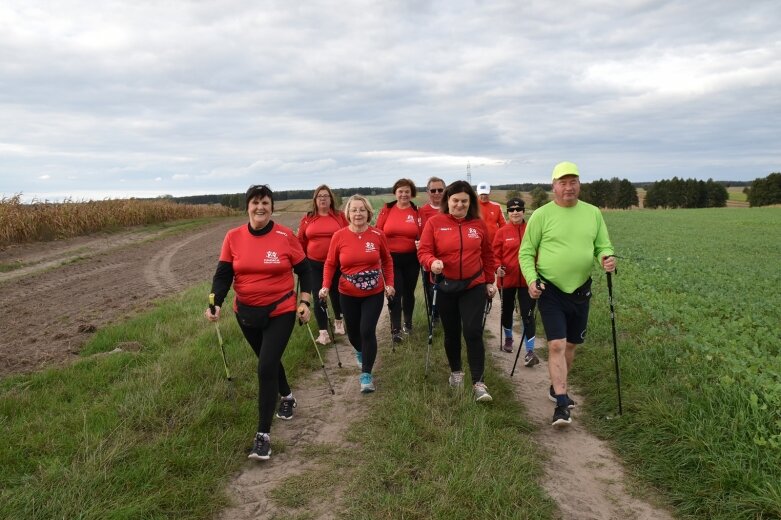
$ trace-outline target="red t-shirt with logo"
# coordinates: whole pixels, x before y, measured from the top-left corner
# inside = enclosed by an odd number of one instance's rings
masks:
[[[418,212],[421,222],[421,232],[424,227],[429,219],[434,216],[441,213],[441,208],[434,208],[430,203],[426,203],[426,204],[419,208]]]
[[[494,238],[493,249],[496,265],[501,265],[505,267],[505,276],[496,282],[504,287],[527,287],[527,283],[521,272],[518,254],[523,236],[526,228],[526,222],[522,220],[521,224],[514,224],[510,222],[498,230]]]
[[[381,231],[369,225],[366,231],[356,233],[347,228],[343,228],[336,232],[332,238],[327,257],[324,265],[323,286],[330,290],[330,285],[335,269],[341,270],[342,274],[339,279],[338,291],[343,294],[359,297],[372,295],[382,292],[386,284],[392,287],[394,283],[393,264],[385,236]],[[382,276],[372,271],[381,271]]]
[[[485,223],[489,236],[489,243],[493,245],[493,240],[498,229],[505,225],[506,221],[501,206],[497,203],[490,201],[484,203],[478,199],[481,217]]]
[[[378,216],[376,227],[383,232],[387,240],[389,248],[392,253],[408,253],[417,251],[415,243],[419,238],[422,229],[417,209],[413,206],[402,209],[395,204],[390,206],[384,204]]]
[[[328,215],[321,215],[317,214],[313,215],[306,214],[301,218],[298,230],[298,238],[308,258],[320,262],[324,262],[326,258],[331,238],[336,231],[349,225],[343,213],[330,210]]]
[[[259,306],[270,305],[295,288],[292,267],[304,260],[305,255],[300,243],[293,232],[287,227],[274,223],[272,229],[262,236],[252,236],[246,224],[228,231],[223,242],[219,260],[232,263],[234,275],[233,287],[235,293],[234,312],[237,299],[246,305]],[[295,312],[296,300],[294,294],[277,305],[270,316],[274,317],[287,312]]]
[[[468,279],[480,270],[482,272],[470,283],[469,288],[482,283],[490,283],[494,282],[495,262],[485,225],[481,219],[458,219],[449,214],[439,214],[430,219],[422,234],[418,251],[418,259],[425,269],[430,271],[432,262],[438,258],[444,265],[443,273],[446,278],[459,280]]]

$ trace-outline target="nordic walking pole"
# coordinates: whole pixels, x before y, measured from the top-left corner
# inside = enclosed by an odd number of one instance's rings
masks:
[[[429,327],[430,327],[431,316],[431,312],[430,295],[429,296],[426,280],[426,273],[421,264],[420,268],[422,284],[424,299],[426,310],[426,314]]]
[[[335,394],[334,388],[331,383],[325,367],[325,364],[321,355],[318,347],[314,337],[312,333],[311,329],[308,324],[304,324],[299,318],[299,326],[303,325],[307,330],[315,349],[320,362],[331,393]]]
[[[219,346],[221,351],[221,355],[227,380],[232,382],[232,378],[230,374],[229,369],[227,364],[223,341],[220,330],[218,322],[214,322],[215,328],[217,334]],[[213,292],[209,296],[209,309],[213,317],[216,313],[215,303],[215,296]]]
[[[612,272],[606,272],[609,298],[609,303],[612,331],[612,335],[614,355],[614,361],[616,377],[618,404],[618,411],[619,415],[622,415],[622,403],[621,394],[620,373],[619,358],[617,346],[617,341],[614,306],[612,282]]]
[[[342,368],[342,365],[339,354],[334,331],[334,327],[333,320],[328,312],[327,298],[325,298],[320,300],[321,307],[323,311],[326,315],[329,331],[336,354],[337,359],[339,368]]]
[[[492,308],[492,299],[487,298],[486,301],[482,322],[482,328],[484,331],[487,317],[487,316],[490,312]]]
[[[504,328],[502,323],[503,305],[503,276],[497,277],[497,280],[502,282],[497,284],[498,288],[500,303],[500,310],[499,317],[500,325],[499,346],[499,350],[502,350],[504,335]],[[504,272],[504,266],[499,266]]]
[[[433,319],[436,308],[436,303],[439,286],[439,280],[441,279],[441,275],[435,275],[432,287],[433,291],[432,291],[431,314],[429,322],[429,332],[425,363],[425,368],[424,377],[427,377],[431,350],[433,341],[434,319]]]
[[[522,347],[525,343],[525,340],[527,336],[527,332],[524,324],[521,340],[511,372],[510,376],[511,378],[514,374]],[[541,285],[539,280],[536,280],[536,285],[538,289],[541,289]],[[515,301],[514,304],[515,306]]]

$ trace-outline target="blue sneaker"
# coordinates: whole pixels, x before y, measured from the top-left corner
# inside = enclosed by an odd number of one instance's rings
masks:
[[[362,352],[360,351],[354,350],[355,358],[359,369],[362,369]]]
[[[375,391],[375,387],[373,381],[372,374],[364,372],[359,375],[359,377],[361,388],[361,393],[370,393]]]

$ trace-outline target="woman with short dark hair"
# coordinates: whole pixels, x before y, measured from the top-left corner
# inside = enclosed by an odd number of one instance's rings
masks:
[[[494,281],[495,263],[485,224],[479,217],[476,194],[470,184],[464,181],[455,181],[445,189],[443,213],[431,217],[423,231],[418,252],[420,264],[438,278],[438,290],[436,302],[444,332],[445,349],[451,372],[448,382],[452,388],[463,388],[464,374],[461,361],[461,332],[465,340],[475,400],[479,402],[492,400],[484,381],[485,351],[483,340],[483,315],[488,297],[492,299],[495,292]]]
[[[208,307],[204,315],[210,322],[219,320],[221,307],[232,284],[235,292],[233,308],[241,330],[257,357],[258,393],[258,425],[249,459],[268,460],[271,454],[270,432],[277,396],[281,396],[276,417],[285,420],[292,419],[296,401],[289,386],[281,359],[292,332],[296,317],[305,323],[309,321],[311,300],[311,274],[306,256],[293,231],[271,220],[274,206],[273,193],[267,185],[253,185],[246,191],[245,200],[249,223],[228,231],[223,242],[218,264],[212,283],[215,308],[214,315]],[[293,271],[300,277],[300,301],[296,302],[293,277]]]

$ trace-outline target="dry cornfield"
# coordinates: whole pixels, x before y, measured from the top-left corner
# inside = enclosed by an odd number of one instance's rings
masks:
[[[76,202],[68,199],[61,203],[42,202],[34,201],[30,204],[22,204],[20,194],[0,199],[0,247],[16,243],[72,237],[94,232],[138,225],[146,225],[179,219],[227,216],[235,214],[232,209],[219,205],[207,205],[179,204],[169,200],[151,200],[125,199]]]

